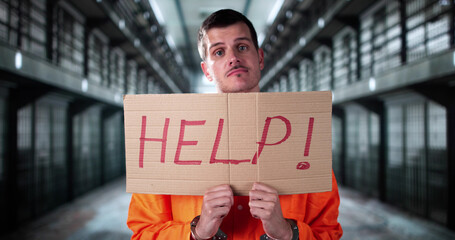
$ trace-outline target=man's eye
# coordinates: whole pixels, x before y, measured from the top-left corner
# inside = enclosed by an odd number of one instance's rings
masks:
[[[239,50],[242,51],[243,51],[247,50],[247,46],[242,46],[244,45],[240,46],[239,45]]]
[[[223,51],[219,50],[214,53],[216,56],[222,56],[223,55]]]

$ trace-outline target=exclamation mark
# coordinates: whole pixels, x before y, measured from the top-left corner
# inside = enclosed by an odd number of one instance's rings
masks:
[[[312,116],[309,120],[308,130],[307,134],[307,138],[305,147],[304,156],[308,156],[309,154],[310,146],[312,137],[313,127],[314,119]]]
[[[313,129],[314,119],[313,117],[310,117],[309,122],[307,136],[306,144],[305,145],[304,156],[308,156],[309,154],[310,147],[311,143]],[[302,162],[299,162],[296,167],[299,170],[305,170],[310,168],[310,163],[306,161]]]

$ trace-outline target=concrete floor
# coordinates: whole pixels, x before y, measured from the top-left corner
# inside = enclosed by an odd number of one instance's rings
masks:
[[[38,240],[42,239],[51,240],[92,240],[96,239],[117,240],[130,239],[131,232],[126,225],[128,207],[131,195],[125,192],[125,178],[113,182],[82,197],[69,204],[63,206],[34,222],[1,239],[22,240]],[[384,204],[375,199],[367,198],[354,191],[340,187],[341,201],[339,220],[344,230],[343,239],[369,239],[373,240],[408,239],[423,239],[430,240],[435,239],[442,240],[455,239],[455,233],[439,225],[414,216]]]

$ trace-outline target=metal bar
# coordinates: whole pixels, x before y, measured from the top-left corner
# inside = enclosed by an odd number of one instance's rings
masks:
[[[243,15],[247,16],[251,3],[251,0],[246,0],[246,1],[244,6]]]
[[[90,25],[91,25],[87,20],[84,25],[83,47],[83,75],[86,79],[88,77],[89,69],[89,36],[92,29]]]
[[[406,55],[407,49],[407,43],[406,38],[407,40],[407,36],[406,17],[407,19],[406,12],[406,1],[404,0],[400,0],[400,21],[401,33],[400,38],[401,36],[401,49],[400,53],[401,57],[401,61],[402,65],[406,63],[407,61],[407,53]]]
[[[54,17],[53,12],[54,7],[56,0],[48,0],[46,6],[46,57],[51,63],[53,59],[52,55],[53,35],[53,27],[55,23],[54,24],[53,17]]]
[[[380,113],[378,113],[380,118],[380,141],[379,146],[378,179],[378,185],[379,199],[383,202],[387,201],[386,200],[386,171],[387,145],[387,116],[384,103],[382,103],[381,106]]]
[[[17,115],[18,111],[18,101],[19,95],[17,91],[12,89],[9,96],[8,100],[7,109],[7,115],[6,130],[7,134],[6,138],[7,140],[5,144],[6,150],[6,159],[7,178],[6,182],[7,187],[6,191],[10,197],[7,197],[8,209],[6,214],[10,220],[6,222],[6,229],[10,230],[14,228],[16,224],[18,215],[16,214],[18,207],[18,189],[17,185],[18,143],[18,119]]]
[[[424,106],[424,120],[423,118],[424,124],[424,151],[425,157],[424,161],[425,165],[423,170],[425,171],[425,182],[424,186],[421,187],[424,188],[425,194],[425,199],[423,208],[423,212],[425,217],[428,218],[430,217],[429,212],[430,214],[429,207],[429,202],[430,197],[429,192],[429,185],[430,187],[429,180],[429,157],[430,159],[429,152],[429,121],[428,122],[429,116],[428,118],[429,112],[429,105],[428,101],[425,101]]]
[[[18,6],[17,10],[18,16],[18,21],[17,38],[17,48],[21,49],[22,47],[22,26],[23,22],[22,5],[24,1],[18,1]]]
[[[68,109],[67,108],[66,127],[66,139],[67,147],[66,154],[67,176],[67,183],[68,185],[66,195],[67,193],[67,200],[70,201],[74,199],[74,175],[73,177],[74,157],[73,159],[74,152],[73,147],[74,149],[74,136],[73,132],[74,126],[74,117],[76,114],[76,108],[78,107],[77,103],[70,103]]]
[[[338,117],[341,121],[341,149],[340,170],[341,176],[338,176],[337,179],[338,183],[340,183],[344,185],[346,185],[346,157],[347,151],[346,152],[347,143],[346,145],[347,137],[347,133],[346,129],[347,129],[346,117],[346,113],[344,109],[340,107],[335,107],[335,105],[332,109],[332,114]]]
[[[181,1],[179,0],[175,0],[176,7],[178,12],[178,15],[184,36],[185,40],[186,50],[188,53],[188,58],[192,66],[196,66],[196,62],[195,64],[194,59],[192,56],[192,52],[191,49],[193,49],[193,47],[191,44],[191,43],[187,26],[182,8]]]
[[[447,225],[450,230],[455,230],[455,205],[451,203],[455,202],[455,95],[452,89],[451,99],[448,107],[447,108],[447,136],[448,166],[448,218]]]
[[[450,47],[454,47],[455,45],[455,37],[453,33],[454,33],[455,29],[455,3],[452,1],[448,1],[450,5],[449,20],[450,18],[449,26],[450,31],[448,32],[453,34],[449,34],[450,38]]]
[[[36,170],[37,166],[35,159],[37,154],[36,153],[36,148],[37,150],[36,143],[36,126],[37,128],[36,119],[36,104],[34,101],[31,105],[32,112],[31,117],[31,157],[30,161],[32,162],[31,165],[31,179],[35,180],[36,178]],[[36,202],[36,197],[35,193],[36,189],[36,182],[32,180],[33,184],[31,188],[32,189],[28,189],[32,192],[32,201],[33,201],[31,205],[32,219],[36,218],[38,215],[36,206],[38,206],[34,203]]]
[[[105,150],[106,146],[105,135],[105,121],[107,118],[104,113],[104,112],[103,108],[101,111],[101,115],[99,123],[100,136],[99,139],[99,150],[100,164],[99,169],[100,167],[100,172],[99,176],[100,186],[104,185],[105,183],[105,175],[106,161]]]

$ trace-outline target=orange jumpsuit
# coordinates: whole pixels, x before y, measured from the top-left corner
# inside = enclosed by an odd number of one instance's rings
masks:
[[[190,239],[190,223],[195,216],[200,215],[203,200],[202,196],[187,196],[165,195],[139,194],[133,194],[131,200],[127,222],[128,226],[133,232],[132,239],[164,239],[169,240]],[[299,230],[299,239],[340,239],[342,235],[342,229],[337,220],[338,216],[338,209],[340,202],[336,180],[333,174],[332,181],[332,192],[289,195],[280,195],[280,201],[284,217],[296,220]],[[250,213],[248,204],[249,200],[249,196],[234,196],[234,204],[220,227],[222,231],[228,235],[228,239],[235,240],[255,240],[260,238],[264,233],[261,221],[252,217]]]

